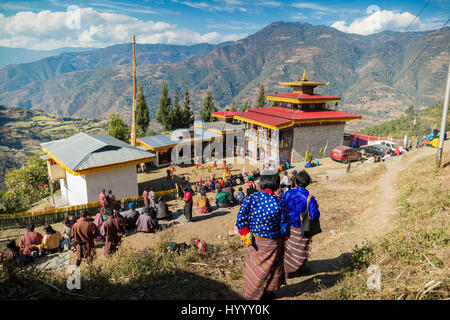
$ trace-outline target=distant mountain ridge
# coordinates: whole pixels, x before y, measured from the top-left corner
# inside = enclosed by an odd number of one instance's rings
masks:
[[[68,47],[60,48],[52,50],[31,50],[23,48],[16,48],[6,47],[0,46],[0,68],[7,65],[10,65],[26,63],[37,61],[44,58],[58,55],[64,52],[80,52],[92,50],[97,48],[72,47]]]
[[[305,23],[275,22],[242,40],[217,47],[205,54],[189,56],[176,61],[170,60],[145,65],[146,54],[136,48],[138,67],[138,84],[143,85],[148,105],[154,117],[157,107],[160,92],[164,79],[172,92],[176,86],[181,93],[188,84],[194,109],[199,110],[208,89],[212,90],[216,106],[220,109],[236,98],[239,106],[247,99],[252,105],[256,99],[260,82],[264,84],[266,93],[286,92],[291,89],[278,85],[280,81],[296,80],[306,68],[307,79],[330,82],[329,86],[317,88],[318,93],[342,96],[342,102],[338,109],[363,115],[363,121],[352,122],[351,125],[367,126],[398,117],[410,105],[427,106],[442,100],[449,58],[450,28],[445,28],[398,82],[397,79],[435,35],[437,31],[417,32],[384,32],[367,36],[344,33],[328,26],[315,26]],[[113,112],[119,112],[126,118],[131,119],[132,90],[131,51],[126,56],[110,58],[111,64],[123,62],[123,64],[104,68],[100,59],[96,65],[100,69],[94,70],[90,69],[71,71],[74,65],[80,66],[84,63],[80,55],[72,56],[73,61],[65,57],[54,62],[50,59],[43,64],[37,64],[33,70],[42,68],[42,72],[30,73],[21,65],[11,69],[0,69],[0,103],[38,109],[53,113],[106,119]],[[379,63],[370,73],[366,74],[379,59]]]
[[[97,70],[116,66],[132,64],[132,44],[120,44],[103,48],[79,52],[63,52],[57,55],[48,57],[34,62],[15,65],[9,65],[0,69],[0,92],[15,90],[28,84],[34,81],[45,81],[66,73],[87,70]],[[229,43],[215,45],[204,43],[190,46],[158,44],[136,44],[136,62],[138,66],[141,65],[154,64],[168,62],[176,62],[191,56],[205,54],[218,47]]]

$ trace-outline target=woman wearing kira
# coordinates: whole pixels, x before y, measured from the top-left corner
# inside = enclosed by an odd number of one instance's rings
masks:
[[[285,278],[283,262],[283,253],[284,243],[290,235],[290,223],[288,209],[286,204],[282,198],[275,195],[274,192],[280,187],[280,178],[277,172],[273,170],[265,170],[260,177],[260,186],[262,191],[255,192],[245,198],[240,208],[237,218],[236,227],[241,235],[241,239],[248,247],[248,252],[245,265],[244,276],[244,297],[251,300],[270,299],[274,298],[274,291],[278,289],[281,285],[285,283]]]

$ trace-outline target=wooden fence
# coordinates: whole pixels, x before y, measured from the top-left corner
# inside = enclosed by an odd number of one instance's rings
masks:
[[[100,206],[100,202],[97,201],[86,204],[42,211],[0,215],[0,230],[16,228],[24,228],[29,224],[33,224],[36,226],[40,226],[46,224],[51,224],[60,222],[66,218],[69,214],[73,213],[78,219],[84,210],[88,210],[93,217],[99,210]],[[135,202],[136,207],[143,207],[144,205],[142,196],[131,197],[119,199],[125,211],[128,209],[128,203]],[[175,199],[178,193],[177,188],[165,191],[160,191],[156,192],[157,196],[163,196],[166,201]]]

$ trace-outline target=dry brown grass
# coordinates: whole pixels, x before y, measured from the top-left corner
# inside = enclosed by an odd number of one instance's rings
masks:
[[[157,300],[162,299],[167,300],[242,299],[237,289],[242,281],[242,265],[245,253],[245,249],[237,236],[230,236],[223,244],[217,245],[203,254],[194,246],[178,253],[170,250],[169,245],[173,238],[172,233],[166,233],[154,248],[145,250],[137,250],[122,245],[117,252],[105,259],[98,259],[83,262],[81,268],[81,289],[74,291],[78,296],[71,294],[66,288],[66,282],[67,276],[63,270],[36,275],[47,284],[39,281],[30,281],[30,277],[35,275],[26,270],[22,270],[14,281],[7,278],[0,271],[0,286],[8,292],[15,286],[20,285],[23,290],[2,296],[10,298],[23,298],[26,293],[37,292],[36,298],[51,299],[88,299],[94,297],[105,299]],[[0,297],[4,292],[0,289]],[[55,286],[58,290],[50,286]]]
[[[347,183],[356,184],[369,184],[379,179],[382,175],[386,173],[387,169],[385,163],[374,163],[372,164],[365,164],[363,168],[359,169],[355,172],[351,172],[347,174],[336,177],[336,181]]]
[[[449,230],[450,222],[449,212],[450,202],[450,174],[449,167],[437,169],[435,165],[435,155],[420,159],[401,173],[397,185],[401,193],[397,203],[399,212],[393,230],[384,236],[366,244],[363,248],[357,248],[352,255],[352,263],[343,273],[343,277],[336,285],[312,295],[311,298],[322,299],[448,299],[450,291],[450,272],[448,266],[450,262],[449,250],[450,240]],[[381,290],[368,289],[366,283],[368,277],[367,270],[368,265],[378,265],[381,269]],[[450,160],[450,152],[444,153],[443,164]]]

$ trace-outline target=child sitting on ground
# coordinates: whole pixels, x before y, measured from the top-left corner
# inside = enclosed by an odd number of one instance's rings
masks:
[[[237,204],[242,204],[243,200],[245,196],[243,192],[243,191],[242,187],[239,187],[238,191],[235,196],[235,200]]]

